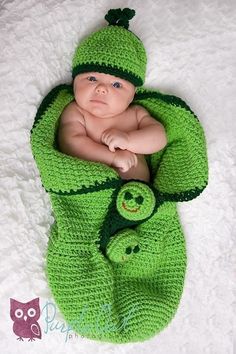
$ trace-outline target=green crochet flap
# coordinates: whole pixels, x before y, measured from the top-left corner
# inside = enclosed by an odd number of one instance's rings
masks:
[[[199,121],[196,116],[186,104],[186,103],[176,96],[166,95],[159,92],[141,88],[136,91],[135,103],[139,104],[146,108],[150,114],[164,125],[167,135],[168,143],[165,149],[157,153],[153,154],[150,158],[150,162],[152,170],[153,184],[162,194],[165,200],[182,201],[191,200],[201,193],[207,184],[208,178],[208,164],[205,138],[204,133]]]

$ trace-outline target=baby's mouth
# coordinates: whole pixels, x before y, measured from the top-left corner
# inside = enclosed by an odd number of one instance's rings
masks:
[[[94,100],[90,100],[90,102],[101,104],[107,105],[106,104],[105,102],[101,100],[93,99]]]

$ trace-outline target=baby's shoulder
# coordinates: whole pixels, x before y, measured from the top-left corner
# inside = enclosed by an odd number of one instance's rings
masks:
[[[131,104],[133,105],[129,105],[131,106],[129,107],[138,113],[148,113],[148,112],[143,106],[135,104]]]
[[[145,116],[149,115],[149,112],[143,107],[139,105],[135,104],[133,105],[131,105],[130,108],[133,109],[133,110],[135,113],[138,120],[142,119]]]
[[[82,112],[75,101],[73,101],[67,105],[64,109],[61,115],[60,120],[60,124],[62,125],[70,123],[78,122],[78,121],[84,125],[85,125],[83,113]]]

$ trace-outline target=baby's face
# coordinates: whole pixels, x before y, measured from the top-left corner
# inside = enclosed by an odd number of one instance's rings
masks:
[[[76,102],[81,108],[98,117],[103,118],[109,118],[115,116],[124,112],[133,100],[135,93],[135,86],[131,83],[123,79],[107,74],[95,72],[90,72],[88,73],[83,73],[76,76],[74,80],[74,93]]]

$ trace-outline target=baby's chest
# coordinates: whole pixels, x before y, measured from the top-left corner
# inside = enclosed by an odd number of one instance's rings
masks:
[[[138,129],[138,125],[135,113],[136,112],[130,111],[116,118],[112,118],[94,119],[89,119],[89,118],[85,120],[86,125],[86,129],[87,135],[95,141],[100,142],[101,137],[104,131],[112,128],[126,132],[129,132]]]

